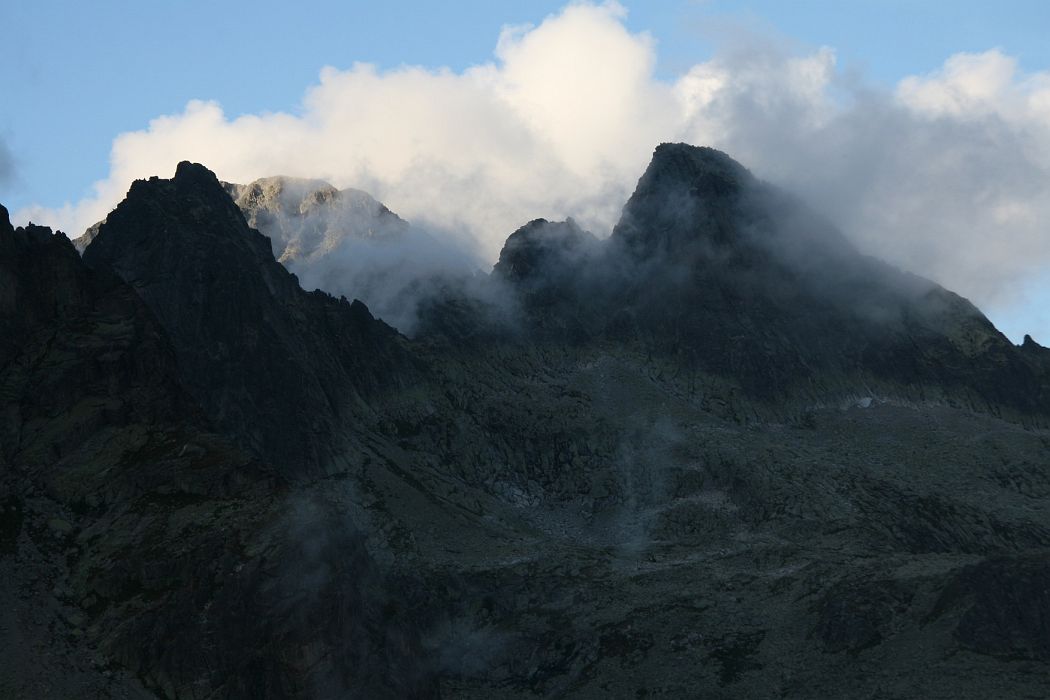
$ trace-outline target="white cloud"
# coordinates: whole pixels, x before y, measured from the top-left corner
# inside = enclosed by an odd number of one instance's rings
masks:
[[[1000,51],[952,56],[935,72],[905,79],[891,92],[847,80],[828,47],[800,56],[769,42],[738,45],[668,81],[654,78],[655,40],[626,29],[621,5],[574,3],[535,26],[504,29],[492,61],[460,72],[412,67],[383,71],[362,63],[345,70],[325,67],[296,112],[227,117],[215,102],[191,102],[181,114],[156,118],[145,130],[121,135],[113,143],[110,176],[97,184],[93,198],[52,211],[34,209],[17,213],[77,233],[103,216],[122,197],[132,178],[170,174],[180,159],[201,161],[227,180],[243,182],[274,174],[316,177],[369,191],[404,217],[475,240],[483,257],[493,260],[507,235],[530,218],[571,216],[601,235],[610,229],[657,143],[675,139],[722,148],[765,178],[799,192],[868,251],[933,278],[982,304],[1007,302],[1050,264],[1050,73],[1021,74],[1015,60]]]

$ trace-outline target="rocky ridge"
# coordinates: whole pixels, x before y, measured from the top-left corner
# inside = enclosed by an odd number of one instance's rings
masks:
[[[408,227],[405,222],[366,192],[353,189],[340,190],[321,180],[275,176],[256,180],[246,185],[222,182],[223,187],[244,214],[249,226],[265,232],[272,242],[276,258],[283,263],[320,256],[338,246],[348,237],[367,238],[404,235]]]
[[[89,684],[101,697],[525,697],[1013,697],[1045,693],[1050,545],[1046,351],[1033,341],[1013,347],[965,299],[857,254],[836,232],[719,152],[671,143],[658,148],[610,241],[598,241],[571,223],[532,222],[511,236],[485,291],[475,295],[444,288],[423,309],[422,331],[411,341],[374,319],[363,306],[301,290],[208,170],[181,163],[174,179],[137,182],[80,259],[57,235],[0,229],[0,270],[18,297],[0,295],[3,327],[21,329],[0,372],[7,410],[37,417],[5,442],[3,558],[19,599],[62,638],[40,642],[56,654],[52,679]],[[122,304],[106,303],[113,322],[74,331],[99,303],[81,282],[43,286],[48,279],[104,280]],[[100,337],[114,325],[127,329],[123,356],[164,371],[93,362]],[[68,430],[99,393],[155,406],[154,413],[101,408],[80,432]],[[40,401],[50,377],[64,377],[65,405]],[[19,623],[4,644],[11,650],[39,627]],[[0,688],[27,688],[28,660]],[[112,429],[148,437],[116,441]]]
[[[362,303],[336,299],[322,292],[304,292],[296,278],[274,260],[269,240],[247,226],[243,217],[210,171],[184,162],[170,181],[136,181],[127,199],[111,213],[82,258],[89,267],[118,276],[134,288],[163,324],[178,355],[182,380],[215,422],[289,472],[328,471],[353,448],[344,427],[370,411],[368,399],[396,389],[412,374],[411,360],[394,330],[374,319]]]

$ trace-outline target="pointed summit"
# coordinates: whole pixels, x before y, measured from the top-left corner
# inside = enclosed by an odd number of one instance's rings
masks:
[[[372,317],[363,304],[350,304],[319,293],[305,293],[295,277],[274,259],[269,239],[252,229],[213,173],[201,165],[182,162],[171,180],[153,178],[134,182],[125,200],[108,216],[82,257],[87,266],[112,271],[136,289],[170,336],[178,354],[183,381],[216,423],[254,452],[268,457],[289,474],[327,467],[346,444],[339,429],[364,394],[392,378],[385,368],[401,358],[394,331]]]
[[[729,195],[754,182],[754,177],[746,168],[726,154],[714,148],[694,146],[682,143],[662,143],[655,150],[651,162],[639,182],[636,193],[642,196],[656,192],[666,194],[667,190],[685,187],[696,197]]]
[[[722,244],[731,239],[742,201],[758,184],[749,171],[724,153],[711,148],[666,143],[658,146],[648,167],[640,179],[633,194],[625,206],[621,220],[613,232],[613,239],[640,257],[647,257],[659,251],[666,253],[678,251],[699,239]]]
[[[188,161],[181,161],[176,168],[174,180],[177,183],[187,184],[193,182],[199,182],[203,184],[217,183],[218,181],[215,175],[207,168],[201,164]]]

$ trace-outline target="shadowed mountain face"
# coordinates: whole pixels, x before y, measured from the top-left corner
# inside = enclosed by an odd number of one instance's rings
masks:
[[[176,348],[182,380],[212,419],[246,445],[290,473],[328,470],[353,448],[353,424],[371,410],[365,397],[377,397],[404,384],[412,376],[411,362],[394,330],[374,319],[362,304],[337,300],[321,292],[304,293],[296,279],[274,260],[269,240],[247,226],[243,216],[208,170],[184,162],[172,180],[137,181],[125,201],[112,212],[83,256],[87,266],[115,274],[133,287],[159,319]]]
[[[637,342],[678,364],[718,374],[735,381],[754,398],[773,401],[838,392],[855,385],[883,386],[897,394],[945,397],[970,405],[995,405],[1024,413],[1047,413],[1050,401],[1045,382],[1045,361],[1019,351],[970,303],[935,284],[858,253],[836,230],[789,196],[753,178],[747,170],[717,150],[666,143],[657,149],[609,241],[582,246],[571,225],[527,226],[511,237],[503,256],[520,255],[525,240],[547,252],[540,265],[523,276],[505,273],[498,264],[496,273],[519,286],[536,325],[586,328],[592,338]]]
[[[393,695],[427,693],[429,669],[417,667],[419,636],[408,621],[383,609],[399,605],[364,545],[364,535],[324,498],[291,497],[285,481],[270,467],[221,436],[180,382],[180,357],[160,323],[133,288],[108,271],[88,269],[66,237],[41,227],[12,228],[0,207],[0,416],[0,592],[6,602],[0,623],[0,697],[88,697],[281,697],[287,694],[313,696],[321,688]],[[319,640],[342,659],[340,667],[315,668],[305,653]],[[310,513],[308,524],[296,515]]]
[[[109,424],[134,419],[147,423],[199,419],[195,407],[177,385],[175,358],[163,334],[142,300],[115,276],[89,272],[66,237],[40,226],[12,229],[5,209],[0,208],[0,363],[6,379],[0,445],[6,463],[11,464],[28,451],[45,462],[62,456],[66,444],[85,440]],[[71,412],[76,417],[58,433],[48,432],[48,418],[55,412]],[[33,394],[33,401],[16,401],[24,390]]]
[[[533,221],[511,235],[491,275],[464,285],[429,285],[418,298],[419,334],[410,340],[373,317],[363,304],[303,290],[245,218],[315,200],[285,196],[289,180],[265,180],[230,193],[203,166],[181,163],[173,179],[139,181],[99,228],[81,260],[66,239],[38,227],[14,230],[0,215],[0,506],[0,580],[9,605],[0,625],[0,695],[170,698],[519,697],[1038,697],[1047,690],[1050,536],[1048,352],[1032,341],[1013,347],[968,301],[858,253],[832,227],[716,150],[660,145],[611,238],[600,241],[571,222]]]

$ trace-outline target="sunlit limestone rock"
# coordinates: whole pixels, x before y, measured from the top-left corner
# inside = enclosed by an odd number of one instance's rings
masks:
[[[406,223],[367,193],[353,189],[339,190],[322,180],[276,176],[262,178],[245,185],[222,183],[225,189],[244,213],[249,225],[261,231],[273,241],[275,257],[282,263],[315,258],[331,251],[347,238],[364,239],[403,235],[409,227]]]
[[[73,244],[76,250],[82,254],[91,242],[97,236],[101,226],[105,221],[101,221],[91,226],[79,237],[72,239]]]
[[[478,264],[446,235],[434,237],[417,226],[411,226],[364,191],[352,189],[340,190],[323,181],[281,176],[262,178],[246,185],[222,184],[243,212],[249,225],[272,239],[275,257],[298,277],[303,287],[363,300],[376,315],[405,333],[412,333],[418,320],[418,307],[441,286],[470,276]]]

